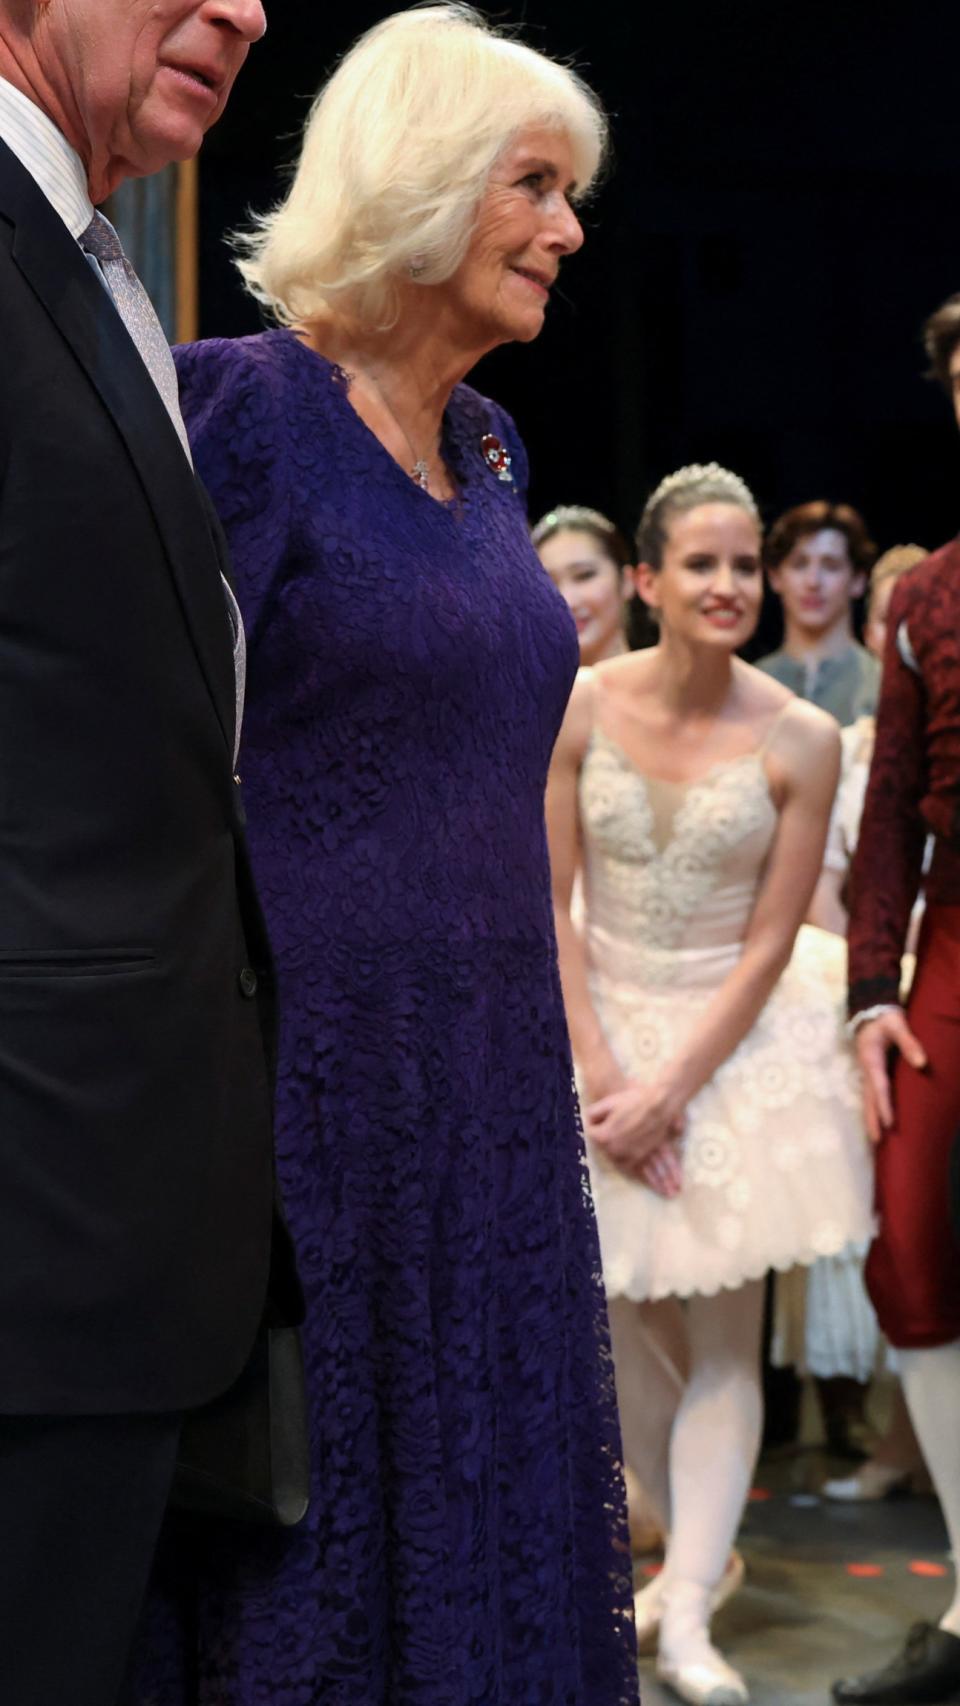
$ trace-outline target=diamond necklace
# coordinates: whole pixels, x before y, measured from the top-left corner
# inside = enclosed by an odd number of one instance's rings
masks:
[[[392,407],[377,381],[364,372],[359,377],[373,390],[396,428],[404,440],[413,459],[413,465],[408,471],[410,476],[420,489],[429,492],[431,463],[426,458],[419,456],[408,433]],[[438,455],[442,436],[438,432],[434,454]],[[352,376],[354,380],[359,376],[355,372]]]

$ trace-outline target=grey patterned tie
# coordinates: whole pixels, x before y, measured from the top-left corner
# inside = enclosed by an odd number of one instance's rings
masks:
[[[79,239],[80,247],[96,260],[117,309],[158,391],[177,432],[186,455],[192,466],[192,456],[180,408],[176,368],[164,331],[147,293],[125,254],[115,229],[104,216],[95,211],[92,220]],[[245,636],[239,608],[227,581],[222,580],[232,633],[236,695],[236,730],[233,760],[235,765],[239,745],[244,699],[246,656]]]

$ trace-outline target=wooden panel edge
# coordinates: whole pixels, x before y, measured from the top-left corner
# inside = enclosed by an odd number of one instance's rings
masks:
[[[199,179],[198,162],[195,158],[177,165],[176,221],[176,341],[180,343],[193,341],[199,336],[199,274],[198,251]]]

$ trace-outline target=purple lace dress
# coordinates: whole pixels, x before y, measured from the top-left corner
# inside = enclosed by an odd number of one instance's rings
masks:
[[[312,1405],[313,1505],[302,1528],[288,1535],[168,1536],[138,1700],[165,1706],[631,1706],[637,1687],[616,1413],[596,1235],[574,1102],[552,924],[543,817],[545,771],[578,660],[574,628],[527,540],[524,515],[525,456],[509,418],[466,386],[457,387],[446,415],[445,453],[461,487],[457,504],[440,505],[415,486],[352,411],[342,374],[283,330],[178,351],[184,408],[196,459],[230,537],[249,640],[248,695],[241,764],[253,859],[278,961],[283,1011],[277,1115],[278,1163],[307,1298],[306,1348]],[[512,452],[513,484],[500,480],[480,454],[488,431]]]

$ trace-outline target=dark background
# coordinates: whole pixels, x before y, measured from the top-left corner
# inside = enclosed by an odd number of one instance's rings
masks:
[[[921,321],[960,284],[960,10],[931,1],[788,6],[781,0],[677,0],[660,6],[610,0],[517,0],[493,14],[542,50],[572,60],[598,91],[612,116],[615,158],[610,176],[586,210],[587,244],[565,267],[562,289],[536,345],[497,351],[477,369],[473,381],[512,411],[531,452],[533,517],[556,502],[591,503],[632,529],[649,490],[664,473],[686,461],[718,459],[745,475],[769,520],[789,504],[824,495],[861,508],[880,547],[913,540],[933,548],[960,529],[960,452],[947,399],[923,374]],[[397,6],[361,3],[335,7],[320,0],[268,0],[269,34],[253,51],[224,120],[207,141],[201,165],[201,332],[222,336],[257,330],[259,309],[243,296],[222,243],[223,232],[278,196],[312,95],[354,36]]]

